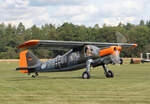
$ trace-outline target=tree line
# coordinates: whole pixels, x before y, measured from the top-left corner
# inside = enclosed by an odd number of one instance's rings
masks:
[[[119,39],[120,40],[124,38],[125,37],[127,43],[137,43],[138,47],[134,49],[124,48],[120,56],[127,57],[139,57],[140,53],[143,53],[150,52],[150,21],[144,22],[142,19],[139,24],[135,25],[130,23],[125,24],[119,23],[118,26],[107,26],[105,23],[101,28],[98,24],[94,24],[96,25],[92,27],[87,27],[83,25],[75,25],[71,23],[65,23],[60,26],[57,26],[53,24],[47,24],[40,26],[42,27],[38,27],[35,25],[29,28],[25,28],[25,27],[22,22],[21,24],[20,22],[17,26],[10,25],[12,24],[6,25],[3,23],[0,24],[0,58],[3,59],[15,58],[19,58],[19,54],[20,50],[17,49],[17,46],[22,43],[26,41],[34,39],[35,40],[54,40],[75,41],[82,41],[103,42],[119,42],[117,38],[116,34],[121,34],[125,35]],[[47,49],[43,49],[39,48],[40,49],[32,49],[33,52],[40,58],[51,58],[59,54],[62,54],[66,51],[52,51]]]

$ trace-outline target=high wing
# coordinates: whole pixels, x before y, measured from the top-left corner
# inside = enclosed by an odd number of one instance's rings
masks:
[[[86,45],[94,45],[98,47],[114,46],[130,47],[136,47],[137,45],[137,44],[121,43],[110,43],[94,42],[89,42],[73,41],[64,41],[48,40],[30,40],[26,42],[25,42],[17,47],[20,49],[22,49],[32,47],[34,46],[39,47],[47,47],[51,49],[57,49],[55,50],[64,49],[70,49],[75,48],[82,47]]]

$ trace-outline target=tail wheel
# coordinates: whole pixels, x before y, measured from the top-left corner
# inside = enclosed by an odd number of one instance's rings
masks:
[[[106,72],[106,77],[109,78],[113,78],[114,77],[114,73],[110,70],[108,70],[107,74]]]
[[[34,78],[37,76],[33,75],[30,77]]]
[[[39,75],[38,72],[35,72],[35,75],[30,76],[33,78],[35,78]]]
[[[38,72],[35,72],[35,76],[39,76]]]
[[[84,79],[90,79],[90,75],[89,72],[83,72],[82,77]]]

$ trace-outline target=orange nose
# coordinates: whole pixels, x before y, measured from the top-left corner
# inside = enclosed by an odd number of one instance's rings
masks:
[[[123,47],[117,46],[111,46],[108,48],[102,49],[99,51],[99,55],[102,56],[103,56],[107,55],[112,54],[117,50],[120,52],[122,48]]]

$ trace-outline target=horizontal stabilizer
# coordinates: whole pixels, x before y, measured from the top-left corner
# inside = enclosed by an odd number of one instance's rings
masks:
[[[30,70],[35,68],[27,67],[18,67],[20,68],[16,68],[16,70]]]
[[[37,67],[20,67],[15,69],[18,71],[20,71],[24,73],[30,73],[35,72],[36,68]]]

